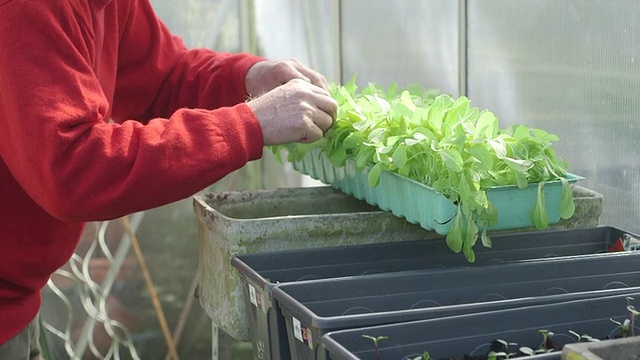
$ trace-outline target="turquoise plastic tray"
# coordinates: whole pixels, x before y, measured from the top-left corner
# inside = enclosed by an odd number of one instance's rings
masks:
[[[442,235],[446,235],[453,224],[452,220],[458,208],[443,195],[430,187],[392,172],[382,171],[378,186],[371,188],[368,183],[368,170],[361,172],[357,171],[354,160],[348,160],[344,167],[337,167],[331,164],[325,154],[318,149],[314,149],[305,155],[301,161],[292,163],[293,168],[298,171],[379,208],[391,212],[396,216],[401,217],[428,230],[433,230]],[[527,187],[520,189],[516,186],[500,186],[490,188],[487,193],[488,198],[498,209],[498,223],[489,230],[503,230],[532,227],[530,212],[534,205],[537,197],[537,184],[531,184]],[[544,188],[546,209],[549,219],[549,224],[554,224],[560,221],[559,205],[562,191],[562,182],[558,180],[545,183]],[[567,174],[567,180],[572,183],[584,178],[573,174]]]

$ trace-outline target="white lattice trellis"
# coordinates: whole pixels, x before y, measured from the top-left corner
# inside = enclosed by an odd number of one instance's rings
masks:
[[[121,352],[126,352],[132,359],[140,359],[126,327],[119,322],[110,318],[107,313],[107,300],[131,246],[131,238],[130,234],[134,234],[142,220],[144,213],[140,212],[130,216],[130,221],[127,222],[130,230],[123,234],[115,252],[112,253],[107,245],[106,235],[110,222],[92,223],[96,228],[96,233],[83,257],[78,254],[74,254],[65,269],[59,269],[54,275],[71,281],[76,291],[73,296],[77,296],[86,317],[78,336],[75,340],[72,336],[72,327],[74,310],[70,296],[60,289],[53,280],[49,280],[47,286],[66,306],[66,320],[62,326],[52,324],[42,319],[42,331],[46,331],[61,339],[64,343],[64,350],[70,359],[81,359],[89,351],[92,357],[103,359],[121,359]],[[102,252],[110,264],[106,274],[100,283],[96,282],[90,274],[90,262],[98,251]],[[111,339],[111,344],[106,353],[99,350],[94,341],[93,336],[96,325],[102,326]]]

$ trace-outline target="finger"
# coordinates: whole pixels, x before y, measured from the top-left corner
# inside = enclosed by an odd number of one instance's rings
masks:
[[[319,111],[314,117],[313,119],[315,126],[319,128],[322,134],[323,134],[333,125],[334,119],[331,115],[323,111]]]
[[[311,92],[312,92],[315,94],[327,97],[331,97],[331,93],[327,90],[323,88],[316,85],[310,83],[306,83]]]
[[[286,69],[282,71],[282,83],[286,83],[292,80],[296,79],[300,79],[304,81],[309,83],[313,83],[313,79],[309,78],[306,71],[304,71],[305,66],[301,62],[296,59],[291,59],[281,63],[281,66]]]
[[[329,92],[330,87],[328,82],[326,78],[319,73],[301,64],[299,64],[297,68],[298,72],[302,74],[306,78],[307,78],[310,83],[319,87]]]
[[[312,80],[306,76],[296,68],[290,68],[290,71],[287,72],[282,75],[281,79],[281,83],[284,84],[290,81],[298,79],[308,83],[312,84]]]
[[[325,128],[323,128],[323,131],[326,131],[335,121],[337,113],[338,108],[338,104],[336,100],[329,96],[317,96],[315,102],[315,106],[324,113],[330,117],[330,121],[329,125]]]
[[[313,142],[322,138],[324,134],[324,133],[314,122],[314,125],[310,126],[306,131],[302,133],[299,139],[299,142],[306,143],[308,143]]]
[[[290,64],[309,82],[326,90],[329,91],[330,89],[329,83],[325,77],[318,72],[310,68],[302,63],[298,60],[294,58],[290,60]]]

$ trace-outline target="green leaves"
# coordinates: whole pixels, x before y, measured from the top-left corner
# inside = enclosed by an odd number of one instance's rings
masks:
[[[544,191],[544,183],[539,181],[537,189],[537,195],[536,202],[532,210],[530,215],[530,219],[532,223],[536,228],[540,230],[544,229],[548,226],[549,222],[548,216],[546,211]]]
[[[487,197],[487,190],[493,186],[515,185],[521,188],[538,182],[538,193],[530,214],[531,223],[538,229],[547,228],[549,221],[545,205],[543,182],[561,179],[563,186],[560,212],[563,218],[571,217],[575,209],[570,185],[565,177],[568,164],[557,157],[551,145],[558,137],[545,131],[518,124],[500,130],[498,119],[492,112],[472,107],[469,99],[463,96],[454,100],[451,96],[424,90],[417,86],[401,89],[394,84],[386,90],[371,82],[358,93],[354,77],[343,86],[332,84],[331,93],[339,105],[336,122],[326,133],[324,138],[311,144],[298,144],[274,147],[274,152],[286,149],[289,159],[299,159],[312,148],[322,148],[333,165],[341,168],[348,159],[354,159],[358,171],[369,170],[368,181],[371,187],[377,186],[383,171],[394,172],[429,186],[457,205],[457,211],[446,239],[447,244],[454,252],[462,252],[470,262],[475,260],[473,248],[480,236],[483,246],[492,246],[486,230],[498,222],[498,213]]]
[[[450,171],[458,173],[462,171],[463,167],[463,162],[462,155],[458,152],[452,149],[443,149],[439,151],[441,159],[445,166]]]
[[[380,176],[382,169],[382,164],[380,163],[376,163],[371,169],[368,175],[368,182],[370,187],[372,188],[376,187],[379,183]]]
[[[560,217],[563,219],[568,219],[572,217],[575,211],[575,204],[573,200],[573,195],[571,186],[565,178],[561,178],[562,184],[562,190],[560,204]]]
[[[464,241],[464,235],[463,231],[461,211],[460,207],[458,207],[457,213],[453,221],[452,227],[447,235],[445,240],[449,248],[453,251],[457,253],[461,251]]]

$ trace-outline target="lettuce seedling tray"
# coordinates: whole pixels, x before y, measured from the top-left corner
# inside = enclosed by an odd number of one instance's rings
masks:
[[[348,159],[344,167],[333,166],[321,149],[312,149],[299,161],[293,161],[292,166],[296,171],[309,176],[379,208],[391,212],[396,216],[401,217],[428,230],[433,230],[442,235],[448,234],[457,211],[457,206],[443,195],[431,187],[395,173],[387,171],[381,171],[379,184],[373,188],[369,186],[367,169],[361,172],[357,170],[353,159]],[[494,204],[498,212],[498,222],[488,230],[504,230],[531,227],[530,213],[536,202],[538,189],[538,183],[522,188],[515,186],[498,186],[490,188],[487,192],[488,199]],[[549,224],[554,224],[560,221],[560,203],[562,192],[562,181],[556,180],[544,183],[545,208],[549,219]],[[584,177],[572,174],[567,174],[566,179],[573,184]]]
[[[316,352],[323,334],[337,330],[457,315],[577,299],[640,291],[640,253],[626,252],[615,254],[549,259],[542,261],[518,262],[474,268],[468,267],[449,269],[398,272],[362,277],[352,277],[284,284],[273,289],[273,297],[284,314],[292,360],[316,359]]]
[[[431,319],[344,330],[327,333],[322,338],[318,360],[355,360],[422,359],[422,355],[428,351],[431,360],[450,359],[462,359],[466,355],[486,355],[494,341],[501,340],[510,344],[509,351],[517,352],[520,347],[525,346],[535,350],[543,347],[544,344],[553,345],[554,351],[522,357],[523,359],[548,360],[560,360],[562,354],[560,350],[564,345],[588,341],[588,337],[603,340],[609,338],[618,338],[624,333],[631,334],[627,331],[617,323],[623,324],[630,316],[627,305],[637,306],[640,292],[632,292],[625,294],[573,300],[564,302],[537,305]],[[385,337],[379,339],[377,349],[371,338]],[[640,333],[637,324],[634,328],[635,336]],[[547,331],[546,340],[541,331]]]
[[[243,285],[243,291],[248,314],[252,341],[260,346],[262,359],[289,359],[289,352],[286,325],[281,311],[272,296],[272,288],[283,284],[355,276],[361,276],[400,271],[492,265],[518,261],[537,261],[534,259],[586,255],[606,252],[618,239],[636,236],[616,227],[606,226],[497,234],[493,236],[493,248],[478,248],[476,261],[473,265],[449,250],[443,238],[426,241],[419,239],[391,243],[387,242],[346,246],[241,254],[234,256],[230,264],[236,268]]]

